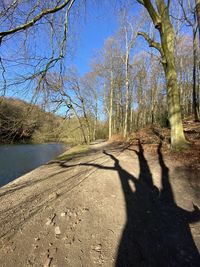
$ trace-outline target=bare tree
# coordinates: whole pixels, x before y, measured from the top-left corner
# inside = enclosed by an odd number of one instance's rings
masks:
[[[193,105],[194,119],[195,121],[199,121],[200,117],[199,110],[199,105],[198,86],[197,72],[198,68],[198,55],[197,36],[197,28],[198,30],[195,8],[190,1],[187,2],[187,6],[185,6],[183,0],[179,0],[179,3],[182,9],[184,18],[188,26],[192,28],[193,44]],[[191,14],[191,16],[192,18],[189,17],[188,12],[185,11],[188,10]]]
[[[14,84],[15,88],[23,83],[27,85],[30,93],[31,83],[34,90],[34,96],[36,95],[41,87],[40,84],[48,72],[57,65],[57,63],[62,61],[66,53],[66,46],[69,23],[69,13],[76,0],[57,0],[45,1],[35,0],[31,1],[21,0],[21,1],[14,0],[2,2],[0,6],[0,22],[1,26],[0,37],[0,47],[1,51],[0,66],[4,83],[3,87],[4,91]],[[19,71],[14,75],[13,66],[12,68],[13,63],[18,66]],[[45,51],[44,45],[47,45],[49,51]],[[8,75],[10,71],[13,75]],[[12,46],[14,42],[16,45]],[[60,66],[62,70],[61,63]]]
[[[164,0],[156,0],[156,5],[157,9],[153,6],[152,1],[146,0],[136,0],[145,7],[151,18],[153,22],[155,27],[159,32],[161,40],[161,44],[157,42],[150,38],[147,34],[143,32],[139,32],[138,34],[144,37],[147,42],[148,42],[150,47],[153,47],[158,50],[161,56],[166,79],[167,88],[168,106],[169,118],[171,129],[171,147],[174,149],[178,149],[187,145],[187,143],[184,135],[181,114],[180,102],[179,95],[177,79],[177,74],[175,64],[174,41],[175,35],[174,30],[172,24],[170,20],[169,10],[169,6],[170,0],[167,5],[166,5]]]
[[[126,139],[127,135],[127,134],[130,128],[130,107],[131,103],[130,77],[130,55],[134,45],[137,38],[137,33],[141,25],[144,20],[144,16],[140,16],[142,17],[142,21],[140,19],[139,22],[135,24],[135,18],[133,17],[131,21],[127,18],[127,15],[125,12],[126,18],[122,21],[121,32],[122,40],[124,44],[122,45],[125,46],[125,51],[123,57],[125,72],[125,78],[126,98],[125,113],[124,126],[124,130],[123,134]]]
[[[195,0],[196,2],[196,14],[198,22],[199,37],[200,40],[200,0]]]

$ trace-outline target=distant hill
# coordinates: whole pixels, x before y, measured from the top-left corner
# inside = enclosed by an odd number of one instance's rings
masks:
[[[51,113],[47,113],[38,106],[34,105],[18,99],[8,98],[0,98],[0,143],[27,142],[39,142],[58,141],[60,133],[59,130],[61,123],[63,123],[63,119]]]

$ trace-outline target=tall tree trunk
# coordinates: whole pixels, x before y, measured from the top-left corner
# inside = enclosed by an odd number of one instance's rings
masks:
[[[111,74],[110,87],[110,94],[109,99],[110,103],[109,108],[109,140],[111,139],[112,135],[112,125],[113,109],[113,88],[114,90],[113,85],[113,70],[111,70]]]
[[[171,128],[171,146],[176,149],[181,148],[184,144],[185,146],[185,139],[183,131],[182,121],[180,109],[180,102],[178,88],[177,81],[177,77],[175,69],[171,65],[170,67],[169,65],[165,67],[166,80],[167,86],[167,100],[168,108],[169,120]]]
[[[198,90],[196,78],[197,78],[197,60],[198,62],[197,55],[197,46],[196,33],[197,33],[196,29],[196,25],[194,25],[193,28],[193,105],[194,119],[195,121],[199,121],[199,112],[198,95],[197,90]]]
[[[97,100],[97,96],[95,93],[95,116],[94,127],[93,136],[93,140],[96,140],[97,124],[98,124],[98,105]]]
[[[75,109],[72,104],[72,107],[71,107],[75,116],[77,119],[79,123],[82,134],[83,135],[84,143],[87,144],[87,140],[84,129],[84,126],[82,122]]]
[[[171,130],[171,145],[173,149],[178,149],[184,147],[187,143],[184,135],[182,122],[181,111],[180,101],[179,94],[177,76],[175,65],[174,48],[174,36],[175,38],[173,27],[170,21],[169,16],[168,9],[165,8],[164,1],[160,0],[160,4],[158,6],[161,16],[162,20],[162,24],[159,29],[161,37],[161,43],[165,58],[163,64],[165,72],[167,87],[167,99],[168,107],[169,119]]]
[[[120,93],[119,99],[120,111],[120,115],[119,119],[120,117],[119,124],[119,129],[121,133],[123,130],[123,123],[124,113],[123,106],[122,101],[123,103],[122,98],[123,100],[123,94],[121,90]]]
[[[130,99],[129,94],[130,96],[129,89],[129,53],[128,49],[126,49],[126,53],[125,66],[125,79],[126,93],[126,97],[125,114],[124,131],[124,135],[125,139],[127,137],[128,127],[128,122],[129,106],[129,101]]]
[[[200,38],[200,0],[196,0],[196,13],[198,24],[199,36],[199,40]]]
[[[152,126],[155,122],[155,108],[156,104],[157,90],[157,80],[155,79],[156,73],[155,68],[156,67],[152,66],[153,70],[151,74],[151,106],[150,115],[151,117],[150,119]],[[152,61],[152,58],[151,59]]]
[[[175,66],[175,61],[174,40],[175,36],[173,27],[171,23],[169,13],[169,9],[164,0],[156,0],[156,2],[158,13],[155,9],[153,5],[150,0],[143,0],[143,3],[149,14],[150,15],[155,27],[159,31],[161,40],[161,44],[158,43],[151,39],[147,34],[143,33],[138,33],[141,35],[147,40],[150,46],[156,48],[160,52],[165,73],[166,79],[167,91],[167,95],[168,111],[171,130],[171,148],[177,150],[183,148],[187,145],[187,142],[184,135],[182,121],[180,103],[178,85],[177,78],[177,74]]]
[[[120,115],[120,105],[121,104],[117,103],[116,110],[116,115],[117,123],[116,121],[117,126],[116,124],[116,130],[117,134],[119,134],[120,128],[120,118],[121,120]]]
[[[91,140],[91,136],[90,123],[88,119],[88,116],[86,111],[85,104],[83,99],[81,99],[81,103],[83,114],[84,120],[85,118],[85,123],[87,131],[87,144],[89,144]]]
[[[199,44],[199,49],[198,64],[198,70],[199,68],[198,77],[198,87],[197,85],[198,93],[198,111],[200,111],[200,0],[196,0],[196,14],[198,26],[198,30]],[[199,116],[200,118],[200,113]]]
[[[128,29],[125,25],[124,29],[125,33],[125,44],[126,48],[125,59],[125,80],[126,96],[125,115],[124,128],[124,132],[123,134],[126,139],[128,132],[129,130],[130,132],[130,124],[131,106],[131,99],[130,86],[129,67],[130,53],[133,46],[137,37],[134,33],[133,27],[131,30],[131,38],[128,37]]]
[[[133,110],[131,107],[130,114],[130,130],[132,133],[133,127]]]

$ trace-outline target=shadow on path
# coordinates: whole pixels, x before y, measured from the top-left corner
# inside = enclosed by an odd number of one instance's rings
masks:
[[[167,267],[171,266],[182,267],[195,267],[200,266],[200,257],[189,227],[189,223],[193,223],[200,220],[200,214],[199,210],[195,205],[192,213],[177,206],[175,202],[171,185],[169,179],[169,170],[165,164],[161,151],[162,143],[160,143],[157,150],[159,162],[161,170],[161,181],[162,189],[160,190],[154,185],[151,172],[144,154],[143,148],[140,142],[138,142],[138,151],[130,149],[136,153],[138,157],[140,169],[140,173],[138,179],[121,167],[119,160],[111,154],[105,151],[103,153],[112,159],[114,163],[114,167],[104,166],[93,163],[81,163],[78,165],[93,166],[101,169],[117,171],[120,179],[126,204],[126,208],[127,220],[122,235],[118,250],[116,262],[116,267]],[[70,168],[63,163],[62,167]]]
[[[191,212],[184,210],[176,205],[174,198],[173,193],[169,179],[169,171],[163,159],[161,151],[162,142],[159,146],[157,150],[159,162],[161,169],[161,180],[162,190],[160,191],[154,186],[151,172],[144,154],[143,148],[139,141],[138,147],[140,151],[135,151],[139,159],[140,171],[139,178],[137,179],[124,170],[120,165],[118,160],[111,155],[107,153],[115,162],[115,167],[118,171],[122,186],[126,203],[127,215],[127,221],[122,236],[118,251],[116,267],[130,267],[134,266],[157,267],[178,266],[183,267],[196,266],[200,266],[200,259],[199,254],[190,231],[189,224],[190,223],[200,220],[200,213],[197,207],[194,206],[194,211]],[[135,186],[135,192],[131,191],[130,182]]]

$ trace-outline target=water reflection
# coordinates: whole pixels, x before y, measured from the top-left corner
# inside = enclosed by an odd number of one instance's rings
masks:
[[[62,144],[52,143],[50,144],[43,144],[11,145],[1,145],[0,148],[0,187],[10,182],[20,176],[26,173],[55,158],[67,148]]]

